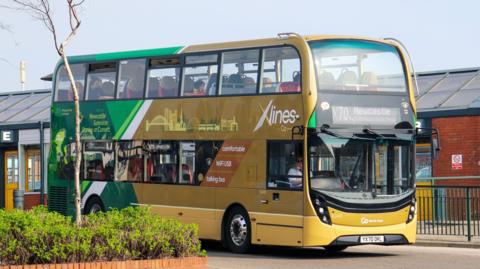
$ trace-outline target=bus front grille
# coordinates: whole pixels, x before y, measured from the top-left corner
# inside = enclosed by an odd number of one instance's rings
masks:
[[[62,214],[65,215],[67,214],[67,188],[65,187],[51,186],[49,187],[48,196],[48,207],[50,211],[54,211]]]

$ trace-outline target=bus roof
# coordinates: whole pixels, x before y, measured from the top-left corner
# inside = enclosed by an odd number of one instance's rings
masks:
[[[279,34],[279,36],[274,38],[270,38],[247,40],[215,43],[184,46],[180,46],[161,48],[115,52],[85,55],[71,56],[67,57],[71,63],[105,61],[116,60],[130,58],[136,58],[156,56],[169,55],[181,53],[189,53],[207,51],[212,50],[233,49],[253,47],[282,45],[285,44],[285,40],[292,38],[300,38],[309,41],[327,39],[355,39],[368,40],[372,41],[390,43],[389,41],[364,37],[345,36],[333,35],[313,35],[301,36],[297,34],[289,33]],[[60,65],[63,61],[61,59],[59,63]]]

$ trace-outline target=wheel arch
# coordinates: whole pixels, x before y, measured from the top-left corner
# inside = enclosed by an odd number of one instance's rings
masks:
[[[82,213],[84,214],[88,214],[85,211],[90,202],[94,201],[98,201],[100,206],[101,206],[103,212],[104,210],[105,212],[105,206],[103,201],[99,195],[95,194],[91,194],[88,198],[86,198],[84,205],[82,202]]]
[[[236,202],[231,204],[225,209],[225,210],[222,217],[221,226],[221,241],[223,246],[226,247],[225,232],[225,223],[229,214],[232,209],[238,207],[243,208],[248,215],[250,215],[248,211],[245,206],[238,202]],[[250,221],[251,222],[251,218]],[[250,224],[251,227],[251,223]]]

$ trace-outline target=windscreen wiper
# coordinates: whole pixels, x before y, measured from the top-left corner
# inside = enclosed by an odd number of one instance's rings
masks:
[[[375,139],[360,137],[354,134],[353,133],[351,137],[348,137],[341,135],[329,130],[330,126],[327,124],[323,124],[320,128],[320,133],[322,133],[335,137],[343,139],[347,139],[366,140],[371,141],[375,140]]]
[[[385,138],[384,136],[377,132],[372,130],[373,129],[365,128],[361,131],[363,131],[363,133],[377,136],[381,138]]]
[[[326,124],[323,124],[320,128],[320,132],[326,134],[339,138],[346,139],[350,139],[347,137],[343,137],[345,136],[340,135],[329,130],[327,130],[331,127],[330,126]]]

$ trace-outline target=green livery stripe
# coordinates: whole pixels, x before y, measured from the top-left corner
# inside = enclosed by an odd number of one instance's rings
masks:
[[[131,112],[127,117],[113,138],[116,140],[120,139],[132,121],[137,113],[139,109],[140,109],[144,102],[143,100],[139,101],[138,101],[136,105],[133,108]]]
[[[107,53],[103,54],[97,54],[95,58],[98,61],[114,60],[126,58],[140,58],[144,57],[155,56],[170,55],[175,54],[185,47],[181,46],[178,46],[180,47],[173,47],[154,49],[140,50],[120,52]]]
[[[317,127],[316,120],[316,111],[314,111],[311,116],[308,123],[308,128],[315,128]]]
[[[81,187],[80,185],[81,190],[81,194],[83,194],[87,191],[91,184],[91,182],[89,181],[81,181]]]
[[[96,54],[72,56],[67,57],[70,64],[88,62],[102,61],[111,60],[115,60],[127,58],[137,58],[158,56],[162,56],[176,54],[184,48],[184,46],[175,46],[177,47],[172,47],[152,49],[130,51]],[[63,60],[61,58],[56,66],[63,64]]]

